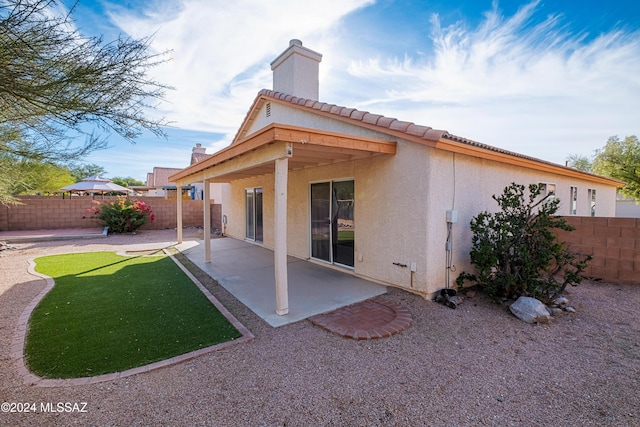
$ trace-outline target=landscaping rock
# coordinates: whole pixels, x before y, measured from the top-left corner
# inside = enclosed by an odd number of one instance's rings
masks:
[[[549,310],[552,315],[555,316],[560,315],[564,313],[564,310],[560,308],[556,307],[551,307]]]
[[[550,321],[551,315],[545,305],[540,301],[534,298],[530,297],[521,296],[509,307],[511,312],[520,319],[528,323],[545,323]]]
[[[569,300],[565,297],[562,296],[557,298],[553,301],[554,305],[559,306],[563,306],[568,304]]]

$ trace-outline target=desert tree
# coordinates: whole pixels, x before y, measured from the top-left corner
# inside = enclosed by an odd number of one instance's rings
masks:
[[[576,285],[581,282],[583,273],[591,257],[575,253],[564,243],[558,241],[554,229],[569,231],[574,229],[562,216],[555,216],[561,201],[550,194],[542,196],[543,184],[530,184],[527,189],[524,185],[513,183],[504,189],[502,194],[492,196],[501,209],[495,212],[484,211],[475,216],[470,223],[470,228],[473,234],[470,258],[476,273],[462,272],[455,281],[462,287],[465,281],[473,281],[496,300],[520,296],[531,296],[547,303],[563,293],[567,285]]]
[[[100,37],[85,36],[76,29],[70,12],[60,13],[61,5],[57,0],[0,0],[0,151],[5,157],[4,168],[22,160],[62,162],[79,159],[90,152],[107,147],[108,136],[115,133],[131,143],[145,131],[164,137],[163,126],[167,124],[164,118],[151,118],[148,112],[162,100],[168,87],[150,78],[149,69],[165,61],[166,53],[151,53],[149,37],[138,40],[123,36],[107,43]],[[12,200],[6,185],[0,185],[0,202],[6,203]],[[13,174],[18,180],[20,174]]]

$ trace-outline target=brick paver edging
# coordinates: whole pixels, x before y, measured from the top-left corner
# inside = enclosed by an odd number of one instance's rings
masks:
[[[50,277],[46,276],[35,271],[35,263],[33,259],[29,260],[29,273],[45,280],[47,284],[45,288],[24,310],[18,319],[16,330],[10,349],[10,359],[14,361],[14,366],[18,374],[26,385],[42,387],[57,387],[83,385],[111,381],[165,367],[194,358],[199,356],[246,342],[254,338],[253,334],[242,324],[204,287],[201,282],[167,251],[163,250],[197,286],[200,290],[241,334],[240,338],[190,352],[167,359],[124,371],[95,376],[70,379],[48,379],[40,377],[30,372],[26,365],[24,354],[24,350],[29,318],[37,305],[54,286],[54,280]]]
[[[358,340],[376,339],[389,337],[398,333],[409,327],[412,321],[412,317],[409,311],[400,305],[387,301],[382,296],[337,309],[331,312],[314,316],[309,319],[313,324],[343,337]]]

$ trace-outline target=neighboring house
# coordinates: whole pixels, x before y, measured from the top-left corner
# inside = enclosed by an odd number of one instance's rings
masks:
[[[175,198],[177,193],[177,186],[175,182],[171,181],[169,177],[183,169],[177,168],[153,167],[153,172],[147,174],[146,186],[131,186],[133,190],[146,196],[157,197]],[[186,197],[193,200],[203,200],[203,182],[181,184],[183,198]],[[193,165],[211,156],[210,154],[206,154],[206,150],[199,142],[192,150],[190,165]],[[211,203],[221,203],[222,197],[222,184],[211,184],[211,195],[210,197]]]
[[[354,109],[318,102],[318,71],[321,55],[292,40],[287,50],[272,62],[274,89],[259,92],[230,146],[172,175],[169,179],[183,185],[195,182],[228,184],[223,191],[223,211],[226,221],[226,235],[255,242],[274,250],[276,278],[276,313],[288,313],[286,255],[322,263],[380,283],[397,287],[428,297],[454,280],[459,271],[470,270],[469,253],[471,244],[470,219],[483,210],[495,211],[498,204],[491,198],[513,182],[524,184],[543,183],[562,200],[560,215],[591,215],[593,205],[597,216],[614,216],[616,193],[619,182],[469,140],[444,131]],[[210,246],[205,233],[205,258],[211,260]],[[181,228],[177,239],[182,240]]]
[[[619,193],[616,202],[616,217],[631,218],[640,218],[640,202],[633,199],[626,198]]]
[[[136,191],[139,192],[145,191],[145,196],[160,197],[176,197],[176,183],[168,179],[170,178],[168,177],[183,169],[177,168],[154,167],[152,173],[147,173],[146,186],[142,187],[138,186],[131,187]]]
[[[191,160],[190,165],[193,165],[211,157],[211,154],[206,154],[206,149],[198,142],[192,150]],[[221,203],[222,199],[222,189],[225,184],[217,183],[210,183],[210,200],[214,203]],[[197,200],[202,200],[204,196],[204,186],[203,182],[194,182],[190,184],[193,188],[192,195],[192,199]]]

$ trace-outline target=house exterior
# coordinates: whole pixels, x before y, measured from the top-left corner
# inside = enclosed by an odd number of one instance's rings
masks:
[[[206,149],[198,142],[192,150],[190,165],[193,165],[210,157],[212,155],[206,153]],[[210,199],[216,203],[221,203],[222,197],[222,187],[226,184],[216,183],[210,183]],[[193,200],[203,200],[204,194],[204,186],[203,182],[193,182],[191,185],[193,189],[191,193]]]
[[[276,277],[276,312],[284,315],[288,312],[286,259],[288,255],[324,264],[382,284],[398,287],[428,297],[455,280],[457,272],[470,269],[469,254],[471,244],[470,219],[483,210],[495,211],[498,206],[491,196],[499,193],[512,182],[524,184],[543,183],[562,200],[560,215],[614,216],[616,193],[619,182],[469,140],[444,131],[354,109],[318,102],[318,71],[321,55],[292,40],[289,47],[272,64],[274,88],[258,92],[231,146],[169,177],[180,185],[203,181],[207,200],[207,183],[227,183],[223,190],[223,214],[226,220],[225,234],[233,238],[249,240],[274,250]],[[209,262],[212,256],[205,232],[205,256]],[[182,240],[180,222],[177,239]]]
[[[175,182],[170,179],[170,176],[183,170],[179,168],[154,167],[153,172],[147,173],[146,186],[134,186],[132,189],[147,196],[156,197],[175,198],[177,193],[177,186]],[[182,192],[183,197],[187,197],[193,200],[203,200],[204,191],[202,182],[195,182],[193,183],[181,184]],[[207,154],[205,149],[199,142],[192,149],[190,164],[191,166],[211,156],[211,154]],[[221,203],[222,195],[222,184],[212,182],[210,190],[211,203]]]
[[[146,186],[144,187],[135,187],[134,189],[138,191],[146,191],[146,196],[159,197],[169,197],[171,190],[173,190],[173,195],[175,198],[176,190],[176,186],[175,182],[170,181],[169,177],[182,169],[178,168],[154,167],[152,172],[147,173]]]
[[[626,218],[640,218],[640,202],[633,199],[627,198],[618,193],[616,203],[616,216]]]

